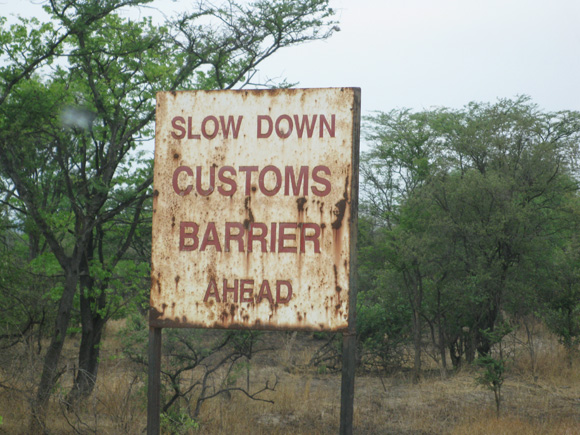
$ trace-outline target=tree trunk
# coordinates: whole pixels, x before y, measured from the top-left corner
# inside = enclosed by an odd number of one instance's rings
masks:
[[[80,306],[82,331],[78,362],[78,370],[72,387],[67,397],[68,406],[74,406],[80,401],[89,396],[93,392],[97,377],[99,364],[100,346],[103,332],[107,319],[101,314],[106,306],[106,288],[95,288],[95,279],[90,276],[90,262],[92,258],[92,239],[89,243],[89,250],[88,257],[81,264],[80,291]]]
[[[444,333],[443,333],[441,325],[439,325],[439,332],[438,330],[439,337],[438,348],[440,356],[441,362],[441,375],[442,379],[446,379],[447,377],[447,371],[446,350]]]
[[[29,433],[43,433],[48,402],[55,385],[62,373],[58,371],[58,366],[70,319],[74,296],[77,287],[78,279],[78,265],[70,264],[66,271],[65,283],[63,293],[59,305],[53,335],[45,357],[40,381],[35,399],[32,403],[32,414],[29,429]]]
[[[72,388],[67,397],[67,402],[69,406],[74,406],[92,393],[96,382],[99,365],[100,346],[103,332],[106,321],[97,313],[93,314],[89,312],[87,316],[83,316],[81,341],[79,350],[78,369]],[[83,305],[90,305],[90,301],[86,298],[82,298],[81,303],[81,312]]]
[[[529,316],[523,316],[523,323],[526,331],[527,337],[527,344],[530,357],[531,369],[534,382],[537,382],[538,378],[537,373],[537,356],[535,350],[535,342],[534,338],[535,332],[535,318],[531,315]]]
[[[449,342],[448,345],[449,353],[453,368],[457,371],[461,366],[461,358],[463,353],[461,349],[461,341],[459,337],[456,337],[455,340]]]
[[[437,292],[437,308],[436,323],[438,331],[438,342],[437,344],[439,352],[441,363],[441,375],[442,379],[446,379],[447,375],[446,347],[445,344],[446,344],[445,335],[443,327],[443,317],[441,313],[441,291],[438,285]]]
[[[476,338],[476,334],[473,330],[466,327],[463,332],[462,337],[464,349],[465,359],[468,364],[472,364],[475,360],[475,356],[476,344],[475,346]]]
[[[413,310],[413,334],[414,352],[415,350],[414,359],[413,376],[412,380],[415,385],[420,381],[421,375],[421,369],[422,338],[421,321],[419,313],[417,310]]]

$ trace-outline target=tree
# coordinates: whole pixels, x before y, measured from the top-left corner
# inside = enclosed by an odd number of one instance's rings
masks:
[[[334,29],[327,0],[260,1],[248,6],[230,2],[220,8],[201,1],[193,12],[186,12],[159,27],[147,18],[137,22],[121,17],[114,12],[121,8],[146,4],[151,0],[109,0],[98,2],[79,0],[51,0],[45,8],[52,19],[47,23],[27,19],[0,32],[0,53],[5,65],[0,70],[0,171],[19,204],[60,265],[64,277],[52,339],[48,348],[33,410],[38,424],[43,425],[45,407],[58,376],[58,362],[73,310],[74,297],[79,296],[82,337],[79,355],[79,368],[71,400],[90,394],[97,374],[99,345],[104,324],[116,309],[109,298],[115,290],[111,284],[139,229],[149,196],[152,177],[150,165],[136,151],[141,143],[149,138],[155,113],[154,95],[157,90],[200,89],[228,89],[249,81],[258,64],[281,48],[330,36]],[[46,202],[46,185],[54,199]],[[118,231],[115,244],[110,243],[113,230]],[[44,78],[33,74],[42,71]]]
[[[363,186],[367,207],[384,225],[388,232],[384,252],[388,267],[395,270],[396,284],[403,292],[411,310],[413,341],[415,351],[413,379],[416,383],[420,379],[421,365],[423,321],[424,273],[423,241],[416,238],[418,233],[407,227],[416,224],[417,220],[404,218],[409,209],[405,205],[428,179],[436,146],[434,132],[431,126],[432,113],[413,114],[406,110],[377,115],[366,119],[374,126],[368,136],[369,140],[375,141],[376,146],[364,159],[362,173],[366,182]]]
[[[250,365],[252,357],[262,352],[273,350],[261,344],[260,333],[255,331],[227,331],[223,332],[195,330],[177,328],[167,330],[163,341],[162,356],[166,361],[161,372],[162,380],[162,416],[165,416],[166,425],[176,426],[198,421],[202,406],[205,402],[220,396],[231,397],[232,393],[237,392],[252,400],[272,403],[274,402],[263,397],[263,393],[275,390],[278,380],[274,379],[272,383],[268,380],[257,389],[250,382]],[[148,337],[148,327],[139,315],[130,319],[128,326],[123,332],[124,353],[147,372],[148,361],[146,344]],[[243,370],[246,372],[245,387],[241,381]]]
[[[577,354],[580,341],[580,248],[577,232],[573,232],[563,244],[556,249],[552,258],[552,268],[559,272],[552,277],[552,285],[543,291],[540,297],[546,298],[542,314],[548,326],[559,338],[567,353],[569,367],[573,366],[573,357]]]
[[[528,292],[549,285],[551,261],[554,247],[562,245],[560,233],[566,229],[570,218],[570,203],[577,193],[576,160],[580,135],[580,114],[576,112],[543,113],[524,96],[513,100],[501,100],[494,104],[471,103],[461,110],[439,109],[415,114],[406,110],[383,113],[367,119],[369,138],[375,144],[363,160],[366,193],[367,211],[382,223],[385,233],[382,243],[387,253],[383,267],[391,277],[390,285],[407,295],[409,308],[413,311],[415,366],[420,365],[424,325],[429,326],[433,343],[439,350],[441,364],[445,364],[445,348],[450,349],[453,364],[458,365],[463,355],[470,362],[474,360],[476,352],[481,356],[489,354],[492,344],[486,331],[492,332],[504,314],[514,315],[520,312],[517,302]],[[540,307],[527,306],[527,313]]]
[[[490,342],[498,348],[496,357],[489,354],[481,356],[474,361],[474,364],[482,369],[478,374],[476,378],[477,383],[493,391],[496,408],[496,417],[500,418],[500,413],[502,401],[502,393],[501,389],[505,380],[505,375],[507,359],[503,348],[502,341],[505,336],[512,332],[512,328],[508,325],[499,325],[493,333],[488,330],[482,331],[482,334],[486,336]]]
[[[476,285],[472,301],[471,318],[473,323],[468,325],[480,356],[489,353],[491,342],[479,331],[492,330],[507,302],[519,290],[523,268],[533,264],[529,260],[555,231],[560,231],[565,220],[567,199],[577,188],[577,183],[571,178],[578,139],[578,113],[542,113],[524,97],[516,100],[503,100],[494,105],[471,104],[466,111],[445,120],[450,131],[451,171],[437,182],[435,199],[447,216],[451,227],[451,233],[463,248],[457,251],[462,265],[462,274]]]

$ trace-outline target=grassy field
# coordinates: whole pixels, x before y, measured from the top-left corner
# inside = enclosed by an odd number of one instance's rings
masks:
[[[502,391],[503,401],[500,418],[496,415],[493,393],[476,384],[474,369],[469,367],[442,378],[440,372],[425,360],[426,371],[420,384],[413,385],[404,369],[387,377],[366,373],[358,374],[356,384],[354,434],[559,434],[580,434],[580,361],[575,360],[573,366],[569,367],[563,350],[554,338],[543,332],[539,340],[536,378],[531,377],[529,355],[522,349],[516,350],[511,359]],[[227,434],[338,434],[340,407],[340,375],[321,367],[309,365],[312,355],[322,343],[310,334],[267,333],[264,337],[274,349],[252,359],[250,367],[250,390],[259,389],[268,379],[271,385],[278,379],[275,391],[266,391],[261,397],[275,403],[248,400],[241,392],[220,396],[204,403],[198,421],[184,421],[182,433]],[[49,434],[142,434],[146,426],[146,381],[140,369],[122,357],[116,324],[112,324],[108,331],[95,393],[79,410],[66,410],[60,401],[70,386],[74,365],[72,357],[51,404],[48,423]],[[0,356],[0,382],[5,388],[0,388],[0,434],[25,434],[29,415],[28,402],[39,363],[36,359],[14,349]],[[73,357],[76,343],[73,339],[68,345],[69,356]],[[245,385],[249,381],[245,375],[237,381]]]

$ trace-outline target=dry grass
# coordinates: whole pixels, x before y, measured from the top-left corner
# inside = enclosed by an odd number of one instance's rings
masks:
[[[537,380],[530,375],[529,355],[524,350],[516,349],[503,389],[502,416],[496,419],[492,393],[476,385],[473,373],[469,367],[442,380],[437,370],[427,374],[419,385],[413,385],[404,373],[382,379],[375,375],[359,374],[356,384],[354,432],[358,434],[401,434],[405,435],[434,434],[472,435],[495,434],[580,434],[580,361],[576,360],[572,369],[568,366],[563,349],[551,336],[543,334],[538,349]],[[218,434],[338,434],[340,407],[340,375],[320,372],[307,364],[320,342],[305,334],[272,334],[271,339],[278,349],[252,359],[252,385],[256,390],[267,380],[279,379],[276,391],[264,393],[262,397],[275,403],[248,400],[241,394],[219,397],[203,404],[199,421],[200,429],[189,433]],[[104,347],[99,381],[94,395],[77,413],[65,411],[59,402],[59,392],[54,396],[48,426],[51,434],[142,434],[146,424],[146,397],[144,379],[136,376],[134,368],[120,357],[120,344],[110,331]],[[29,415],[27,395],[22,391],[0,389],[0,414],[3,418],[0,434],[24,434]],[[0,382],[6,380],[15,366],[6,365],[6,357],[0,370]],[[72,374],[66,373],[61,380],[61,392],[67,392]],[[14,383],[30,389],[31,383],[22,374]],[[75,355],[73,342],[69,355]]]

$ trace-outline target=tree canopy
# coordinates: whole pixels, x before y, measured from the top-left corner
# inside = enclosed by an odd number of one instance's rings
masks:
[[[25,18],[7,27],[5,18],[0,19],[0,193],[2,220],[11,223],[11,231],[3,230],[2,234],[29,248],[19,261],[37,266],[51,283],[37,288],[37,299],[57,301],[57,312],[50,310],[54,323],[33,408],[36,423],[43,424],[43,410],[61,373],[58,362],[71,320],[82,325],[77,378],[68,399],[73,403],[91,392],[97,375],[100,343],[104,324],[130,304],[137,304],[147,293],[148,257],[141,241],[148,231],[152,175],[151,162],[142,151],[142,144],[151,138],[155,111],[155,93],[160,90],[201,89],[227,89],[251,83],[258,64],[282,48],[330,36],[335,29],[328,0],[262,1],[241,4],[231,1],[219,6],[202,1],[159,26],[149,17],[131,19],[129,14],[119,12],[146,5],[152,0],[51,0],[43,7],[51,19],[45,23],[33,18]],[[14,287],[1,295],[20,294],[18,280],[7,274],[1,285]],[[9,326],[6,337],[23,334],[28,328],[25,320]]]
[[[575,285],[565,277],[574,258],[572,247],[579,216],[577,212],[578,197],[577,160],[580,135],[580,113],[566,111],[554,113],[543,112],[525,96],[491,103],[471,103],[461,110],[439,109],[416,113],[403,109],[367,117],[367,133],[372,146],[363,163],[365,213],[372,222],[372,228],[360,228],[380,235],[360,248],[367,286],[362,292],[380,295],[384,311],[391,312],[389,298],[403,297],[411,317],[415,358],[415,376],[419,375],[425,330],[429,331],[434,347],[439,349],[439,361],[446,368],[446,355],[450,355],[454,366],[463,358],[473,362],[475,354],[488,355],[492,343],[482,331],[492,331],[504,319],[533,314],[552,320],[556,333],[577,337],[578,311],[580,300]],[[567,252],[565,264],[560,262],[562,251]],[[400,310],[396,302],[392,309]]]

